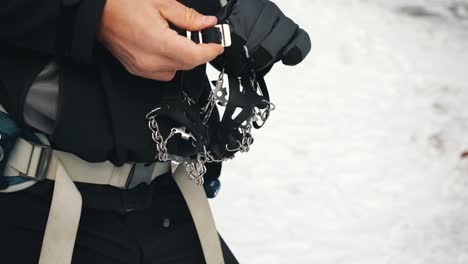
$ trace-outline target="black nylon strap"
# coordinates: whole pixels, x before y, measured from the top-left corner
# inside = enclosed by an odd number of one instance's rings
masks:
[[[199,32],[191,32],[191,34],[190,39],[194,42],[198,44],[200,44],[201,43],[200,36]]]
[[[190,35],[191,40],[198,44],[203,43],[209,43],[222,44],[222,34],[219,28],[213,27],[211,28],[205,29],[199,32],[191,32],[191,37]],[[201,37],[203,39],[200,39],[200,35]]]
[[[219,29],[212,27],[214,28],[209,28],[201,31],[204,43],[211,43],[222,44],[222,35]]]

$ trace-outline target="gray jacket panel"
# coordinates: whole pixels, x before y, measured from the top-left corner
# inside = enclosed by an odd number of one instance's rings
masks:
[[[24,119],[27,124],[45,133],[50,135],[52,134],[57,116],[58,101],[59,93],[59,66],[54,62],[50,62],[39,74],[34,81],[27,94],[24,106]]]

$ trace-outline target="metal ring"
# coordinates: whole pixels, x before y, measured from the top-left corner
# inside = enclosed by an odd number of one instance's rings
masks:
[[[240,146],[235,149],[229,149],[229,145],[227,143],[225,147],[227,151],[234,152],[240,151],[240,148],[241,144],[238,140],[236,141],[238,144]]]
[[[151,111],[146,115],[146,119],[148,119],[148,120],[153,118],[157,116],[156,113],[158,111],[162,109],[162,107],[157,107],[159,108],[154,109]]]
[[[276,105],[273,103],[267,100],[263,99],[262,101],[268,104],[269,106],[270,111],[274,111],[276,109]]]

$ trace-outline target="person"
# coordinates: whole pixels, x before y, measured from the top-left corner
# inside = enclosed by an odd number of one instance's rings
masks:
[[[3,0],[0,6],[0,174],[0,258],[1,263],[185,263],[238,263],[232,252],[217,233],[206,198],[207,185],[194,184],[186,177],[185,168],[154,158],[162,152],[160,144],[155,151],[155,131],[148,129],[148,113],[163,103],[188,101],[196,103],[207,100],[211,90],[205,71],[206,64],[223,54],[225,48],[219,43],[197,43],[179,33],[185,31],[196,32],[214,27],[219,22],[215,16],[222,6],[218,0],[43,0]],[[205,179],[214,183],[221,171],[220,163],[206,164]],[[289,54],[298,55],[296,44]],[[161,129],[172,122],[167,119]]]

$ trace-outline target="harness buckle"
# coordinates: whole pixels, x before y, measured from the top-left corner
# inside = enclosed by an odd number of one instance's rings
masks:
[[[37,160],[37,165],[35,171],[30,175],[26,175],[21,173],[20,177],[28,178],[39,181],[42,181],[46,179],[53,151],[51,147],[49,146],[32,142],[28,142],[33,146],[29,159],[29,163],[28,174],[30,174],[29,172],[31,165],[33,161],[33,157],[36,156],[36,151],[39,151],[39,157]]]
[[[151,183],[153,179],[153,173],[155,169],[156,163],[149,165],[142,163],[135,163],[132,167],[126,182],[125,189],[132,189],[142,183],[146,183],[147,185],[151,184]]]

